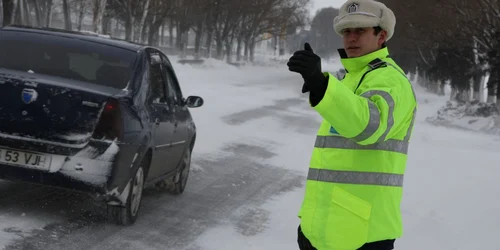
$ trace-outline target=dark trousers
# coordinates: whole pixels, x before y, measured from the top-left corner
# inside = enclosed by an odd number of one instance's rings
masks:
[[[368,243],[365,244],[360,248],[356,250],[390,250],[394,249],[394,244],[395,240],[393,239],[391,240],[386,240]],[[299,225],[298,230],[298,239],[297,239],[299,247],[300,250],[317,250],[316,248],[312,246],[310,242],[304,235],[301,230],[301,228]]]

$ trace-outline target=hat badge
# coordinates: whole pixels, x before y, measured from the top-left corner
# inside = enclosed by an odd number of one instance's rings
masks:
[[[350,13],[357,12],[359,8],[359,4],[355,3],[350,4],[347,8],[347,12]]]

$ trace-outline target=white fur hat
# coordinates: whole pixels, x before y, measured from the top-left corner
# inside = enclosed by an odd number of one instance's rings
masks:
[[[342,36],[342,30],[346,28],[357,28],[374,27],[379,26],[388,33],[386,41],[387,41],[393,36],[396,20],[394,13],[383,3],[373,0],[349,0],[340,7],[339,14],[334,20],[334,28],[336,33]]]

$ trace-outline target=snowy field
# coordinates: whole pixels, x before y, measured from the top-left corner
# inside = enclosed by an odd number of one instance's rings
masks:
[[[246,250],[298,249],[296,242],[296,231],[299,221],[296,215],[300,207],[309,160],[320,118],[308,105],[307,96],[301,93],[302,80],[299,75],[289,72],[285,65],[249,66],[238,68],[210,60],[205,67],[174,64],[185,95],[199,95],[205,99],[204,107],[191,110],[198,128],[197,142],[193,155],[193,171],[185,194],[181,197],[172,197],[152,191],[146,194],[140,217],[135,227],[125,228],[104,224],[83,198],[68,196],[68,201],[58,193],[51,195],[52,190],[35,188],[25,184],[0,183],[0,249],[113,249]],[[500,207],[495,194],[498,189],[497,179],[500,172],[497,168],[499,141],[496,136],[431,125],[425,120],[445,104],[447,97],[431,96],[415,85],[419,101],[418,115],[410,148],[403,200],[404,236],[396,241],[396,250],[445,250],[499,249],[496,238],[500,233],[500,216],[494,216]],[[339,69],[340,64],[327,64],[324,69],[333,71]]]

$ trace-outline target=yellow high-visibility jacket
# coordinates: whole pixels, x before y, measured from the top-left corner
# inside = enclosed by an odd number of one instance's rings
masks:
[[[304,234],[318,250],[354,250],[369,242],[402,237],[402,221],[400,207],[402,195],[403,177],[406,168],[408,148],[417,108],[417,101],[411,84],[401,68],[390,58],[387,47],[363,56],[356,58],[342,58],[341,61],[347,72],[344,79],[340,81],[328,73],[323,73],[329,77],[326,92],[320,102],[313,107],[323,118],[312,154],[303,203],[298,215],[301,220],[301,227]]]

